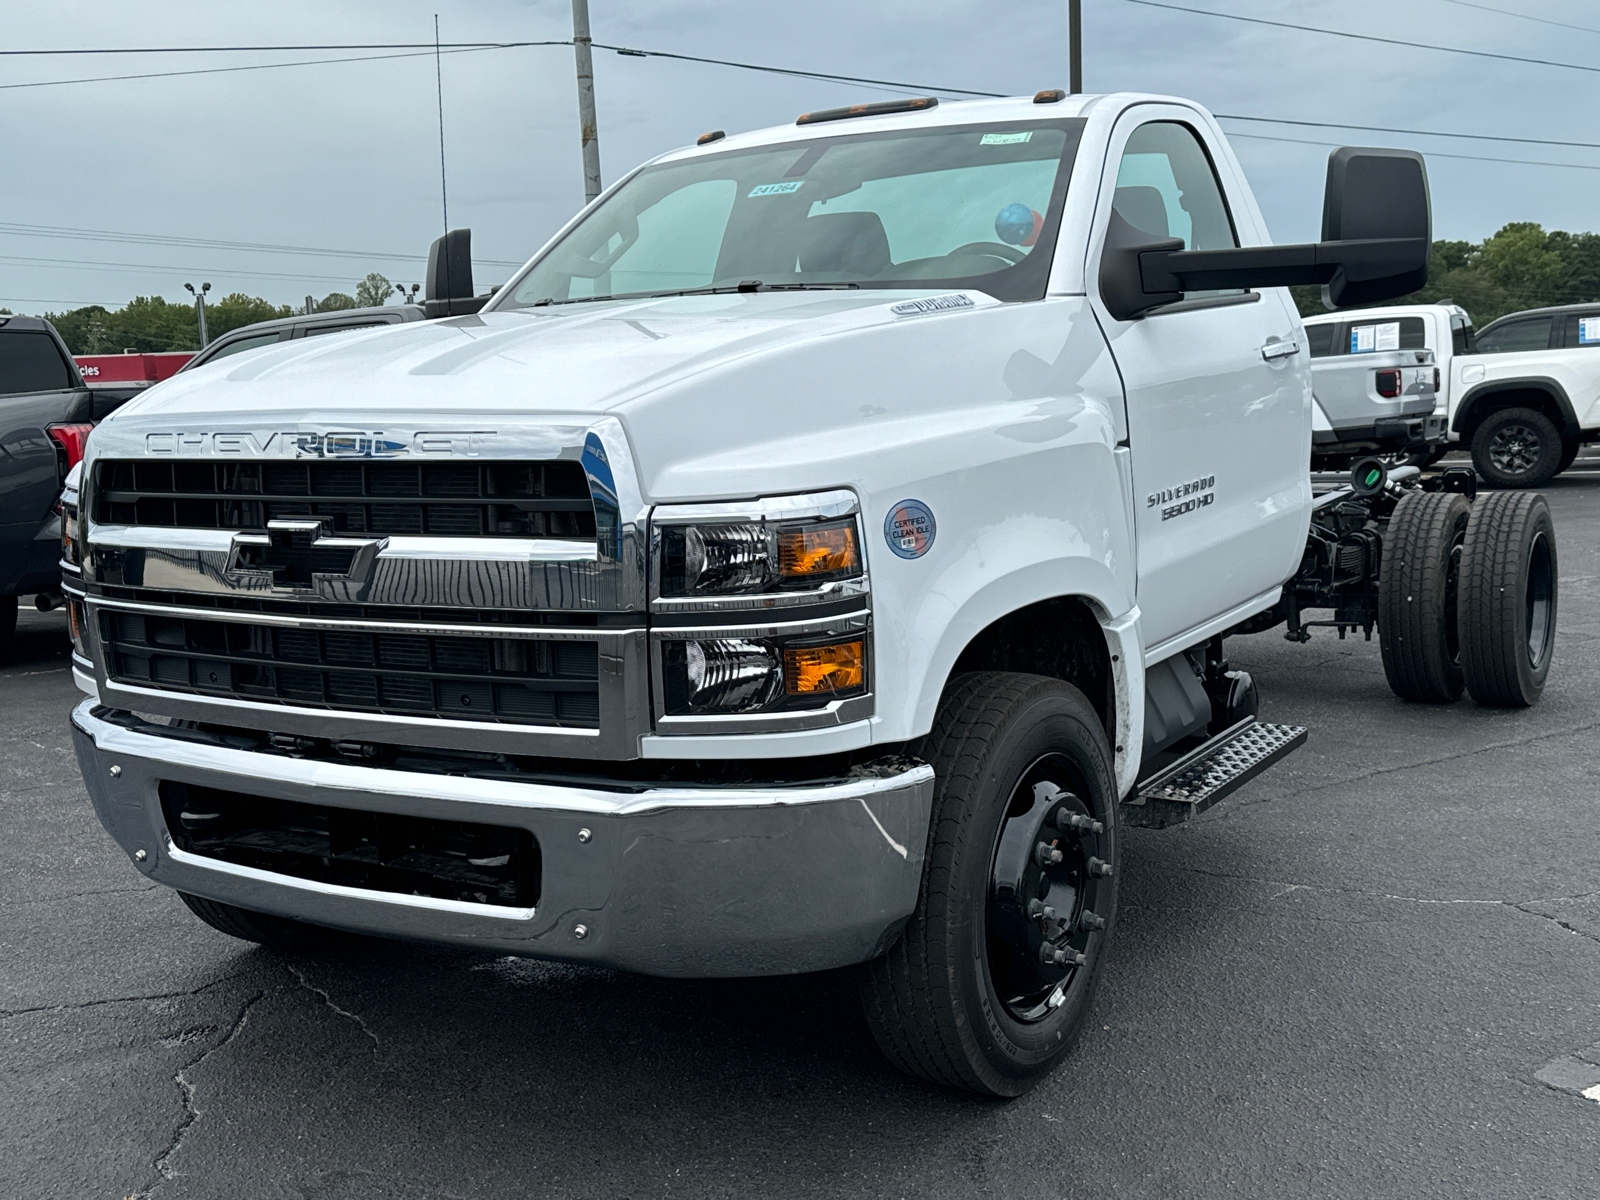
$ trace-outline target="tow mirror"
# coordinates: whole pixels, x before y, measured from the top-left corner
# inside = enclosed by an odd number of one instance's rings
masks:
[[[1431,207],[1424,158],[1415,151],[1343,147],[1330,154],[1324,204],[1323,241],[1310,244],[1184,251],[1177,239],[1152,239],[1113,212],[1102,256],[1100,284],[1103,302],[1114,318],[1127,321],[1180,298],[1183,291],[1323,284],[1326,298],[1333,307],[1361,307],[1412,293],[1426,284],[1431,243]]]
[[[471,229],[450,230],[431,244],[425,280],[424,311],[428,318],[476,313],[488,299],[474,297],[471,255]]]

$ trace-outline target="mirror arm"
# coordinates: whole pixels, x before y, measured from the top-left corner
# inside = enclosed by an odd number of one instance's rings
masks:
[[[1152,294],[1190,291],[1326,284],[1342,269],[1347,279],[1354,281],[1381,277],[1392,273],[1397,255],[1427,261],[1428,245],[1424,239],[1395,239],[1350,240],[1282,246],[1247,247],[1197,251],[1147,251],[1139,254],[1142,290]]]

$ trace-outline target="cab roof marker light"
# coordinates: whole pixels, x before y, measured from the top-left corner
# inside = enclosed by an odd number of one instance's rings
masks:
[[[1034,93],[1033,103],[1038,104],[1057,103],[1065,99],[1067,93],[1061,89],[1046,89]]]
[[[870,116],[932,109],[938,105],[938,98],[930,96],[901,100],[877,102],[805,113],[796,119],[797,126],[864,116]]]
[[[721,130],[717,130],[704,133],[696,139],[696,145],[706,145],[724,139],[726,135],[725,131]]]

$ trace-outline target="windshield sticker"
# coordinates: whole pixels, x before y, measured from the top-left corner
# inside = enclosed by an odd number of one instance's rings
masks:
[[[1580,345],[1600,344],[1600,317],[1580,317],[1578,323],[1578,339]]]
[[[1379,325],[1354,326],[1350,332],[1350,354],[1356,354],[1399,349],[1399,322],[1392,322]]]
[[[1032,130],[1022,132],[990,133],[983,134],[980,141],[980,145],[1003,145],[1025,143],[1031,140]]]
[[[912,315],[931,312],[936,312],[975,307],[975,302],[966,294],[951,294],[947,295],[901,302],[891,306],[891,312],[898,316]]]
[[[789,194],[797,191],[803,184],[803,180],[766,184],[755,186],[748,194],[748,198],[774,195]]]
[[[916,499],[905,499],[891,507],[884,522],[884,534],[889,547],[894,554],[905,559],[919,558],[931,548],[936,536],[936,524],[931,509]]]

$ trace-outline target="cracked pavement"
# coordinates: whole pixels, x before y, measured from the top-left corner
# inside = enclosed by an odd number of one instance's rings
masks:
[[[972,1197],[1585,1197],[1600,1195],[1600,1105],[1583,1094],[1600,1076],[1600,796],[1593,759],[1600,719],[1600,478],[1562,477],[1547,489],[1556,518],[1563,581],[1556,666],[1542,704],[1530,712],[1402,705],[1386,689],[1377,644],[1320,631],[1302,648],[1273,632],[1229,642],[1230,658],[1257,675],[1267,718],[1309,725],[1309,745],[1186,828],[1126,833],[1116,943],[1088,1031],[1063,1069],[1028,1097],[1003,1105],[923,1088],[879,1060],[842,975],[720,982],[667,981],[435,948],[357,939],[312,956],[280,957],[209,930],[164,889],[146,885],[99,827],[82,789],[65,722],[74,700],[60,614],[25,614],[17,658],[0,669],[0,815],[10,843],[0,884],[1,1194],[8,1198],[425,1198],[733,1196]]]

